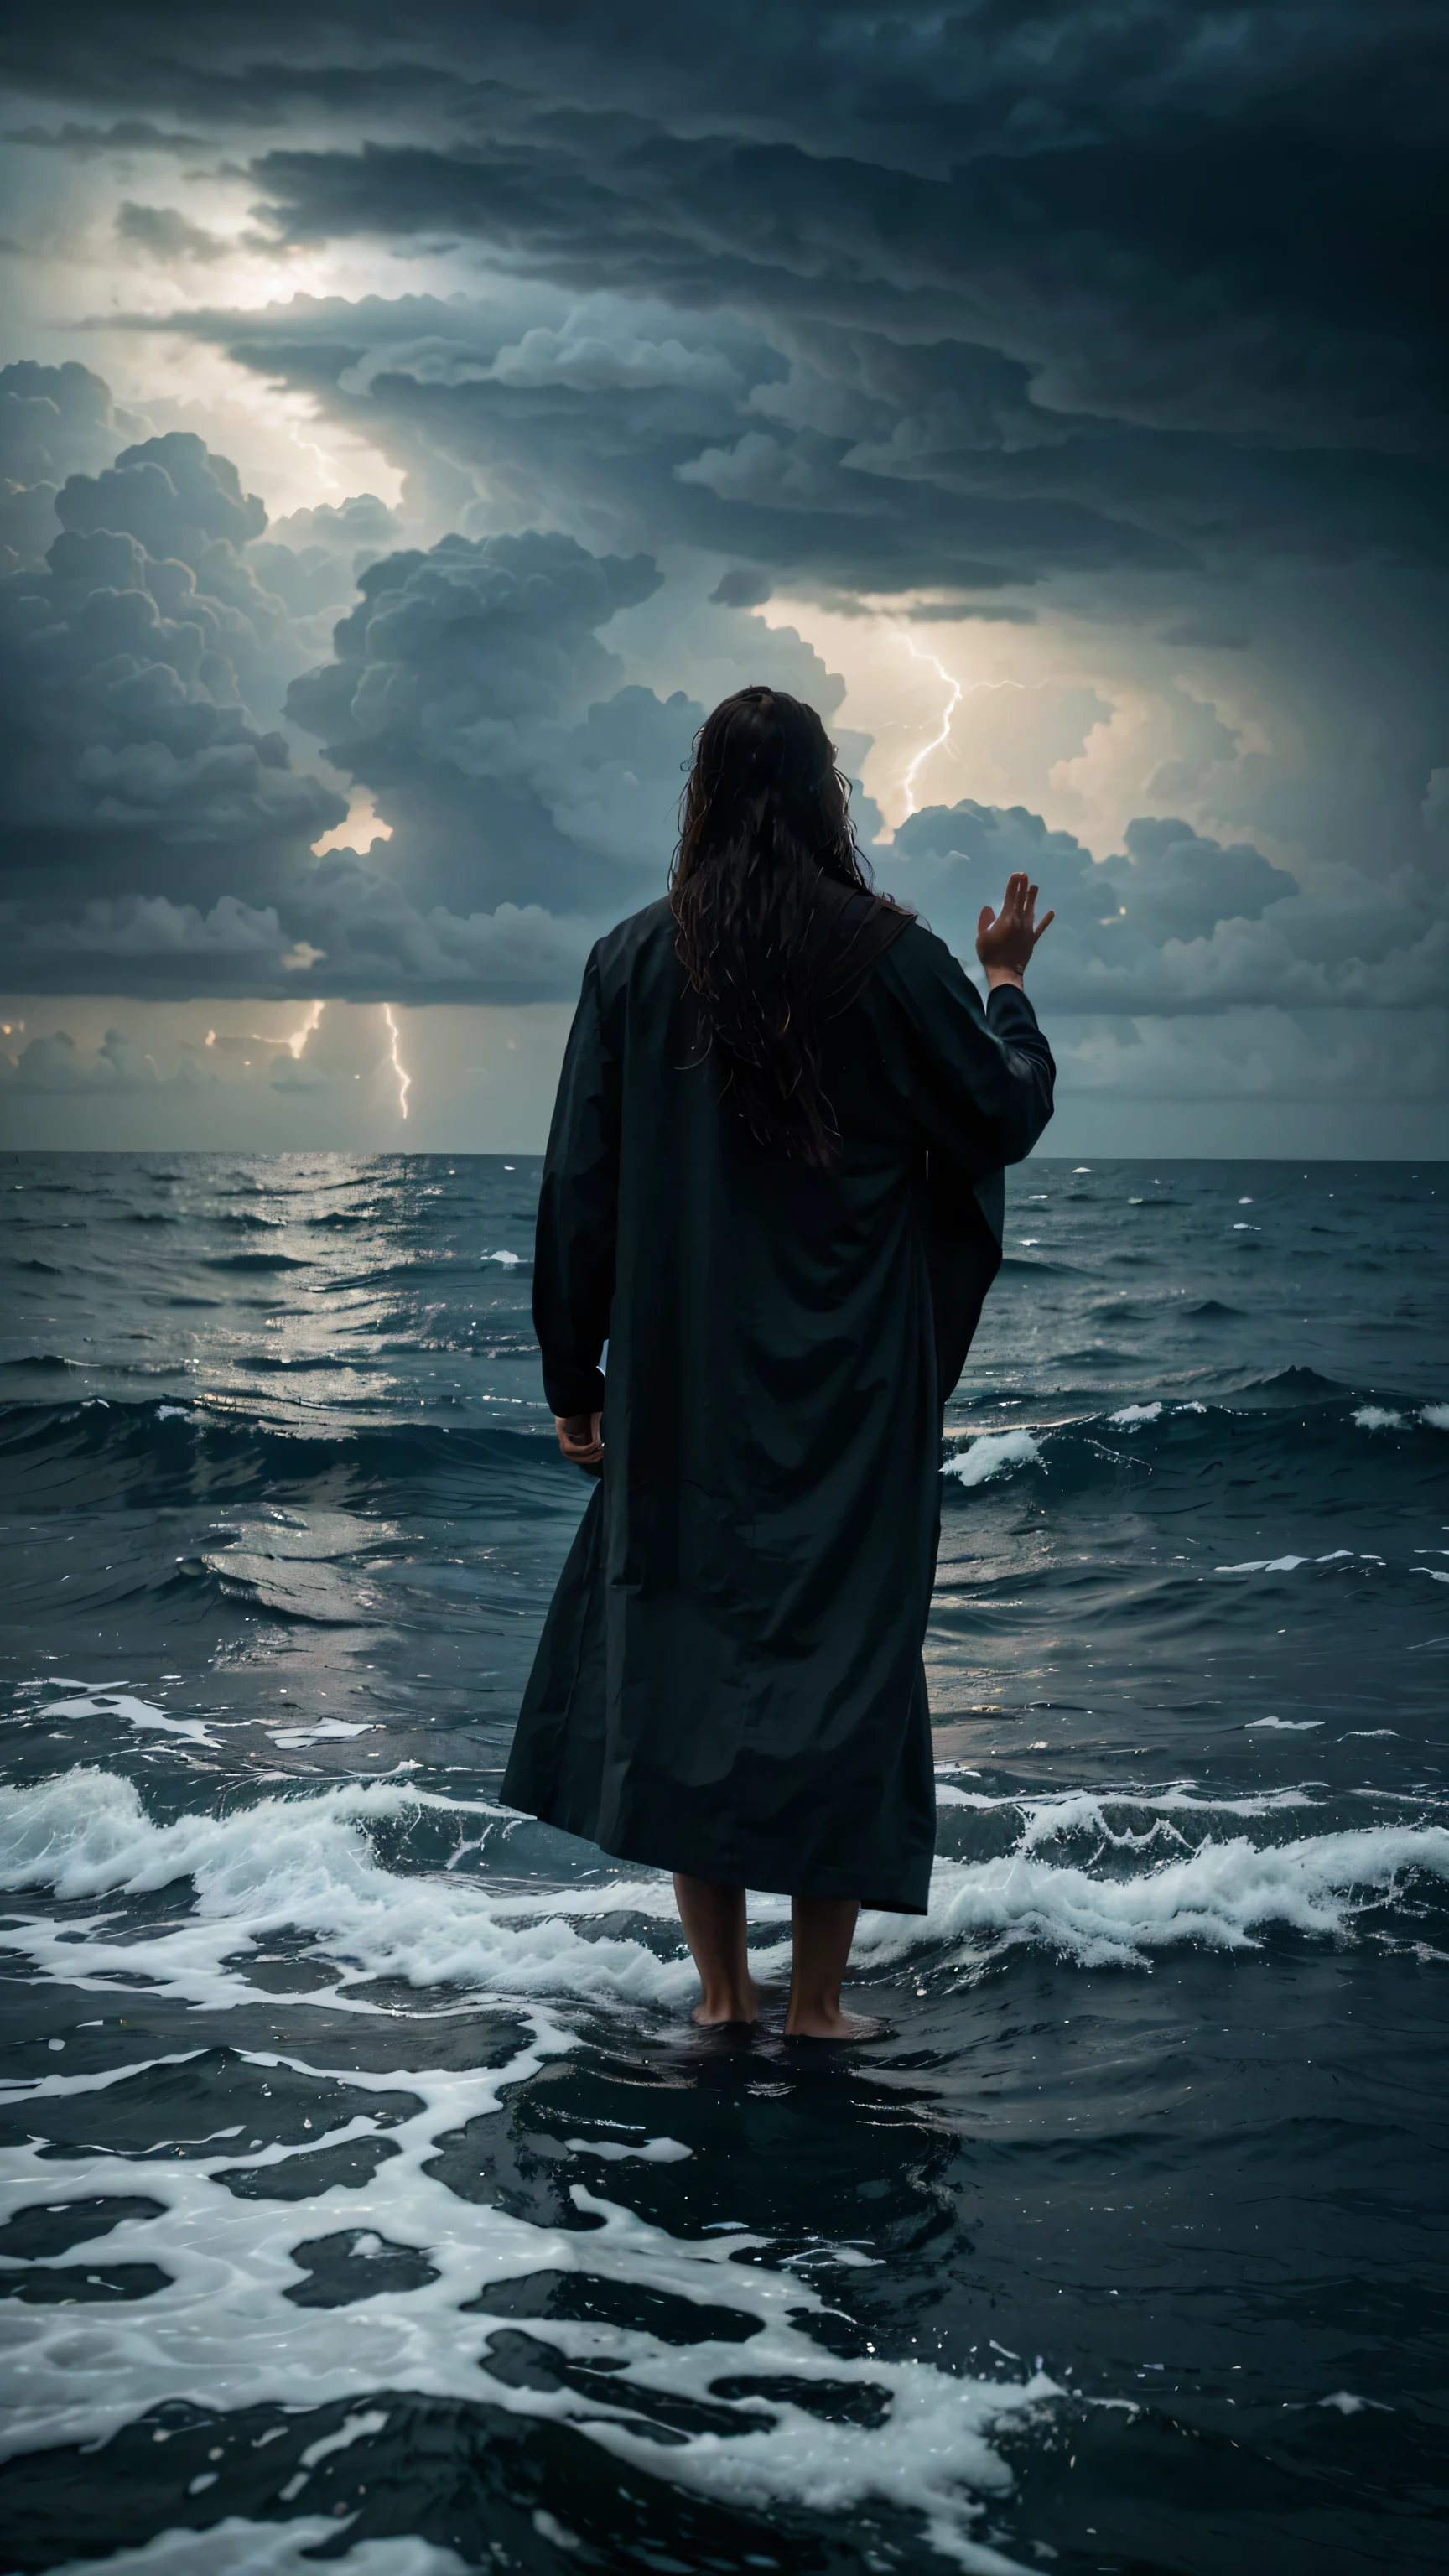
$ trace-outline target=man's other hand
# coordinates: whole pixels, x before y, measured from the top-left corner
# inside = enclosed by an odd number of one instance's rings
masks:
[[[554,1418],[562,1455],[571,1462],[585,1467],[601,1464],[603,1457],[603,1444],[601,1436],[601,1412]]]

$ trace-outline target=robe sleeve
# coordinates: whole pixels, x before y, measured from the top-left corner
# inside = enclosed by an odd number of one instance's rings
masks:
[[[916,923],[887,953],[874,971],[891,989],[898,1074],[926,1149],[974,1183],[1026,1157],[1052,1117],[1055,1066],[1026,994],[1011,985],[994,987],[985,1008],[959,962],[939,939]]]
[[[536,1229],[533,1317],[541,1350],[545,1397],[555,1417],[591,1413],[602,1409],[605,1382],[599,1364],[606,1339],[614,1287],[617,1233],[621,1067],[607,1037],[597,951],[590,956],[565,1055],[545,1160]]]
[[[957,960],[941,941],[918,925],[899,939],[875,970],[888,998],[886,1069],[925,1148],[923,1228],[934,1318],[938,1396],[943,1405],[959,1380],[988,1290],[1001,1264],[1004,1211],[1004,1166],[1027,1155],[1052,1114],[1054,1064],[1030,1003],[1015,986],[993,987],[985,1007]]]

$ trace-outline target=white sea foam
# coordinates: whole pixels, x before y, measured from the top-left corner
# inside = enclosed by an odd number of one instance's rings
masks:
[[[1305,1556],[1286,1555],[1270,1560],[1255,1560],[1229,1565],[1220,1565],[1213,1570],[1220,1574],[1242,1574],[1292,1572],[1307,1564],[1325,1565],[1351,1559],[1356,1552],[1347,1548],[1339,1548],[1311,1559]],[[1364,1561],[1383,1564],[1383,1559],[1366,1557]]]
[[[83,1719],[96,1716],[113,1717],[137,1730],[171,1733],[208,1748],[216,1749],[216,1741],[200,1718],[179,1718],[117,1685],[79,1685],[82,1695],[68,1700],[46,1702],[44,1713],[47,1718]]]
[[[379,1721],[345,1721],[334,1718],[323,1718],[307,1728],[268,1729],[271,1741],[280,1748],[289,1749],[308,1746],[324,1741],[354,1738],[367,1731],[375,1731]]]
[[[1306,1720],[1285,1720],[1275,1715],[1270,1715],[1247,1723],[1245,1732],[1260,1728],[1281,1731],[1312,1731],[1321,1727],[1324,1721]]]
[[[108,1911],[57,1926],[41,1915],[6,1934],[9,1944],[75,1985],[139,1971],[174,1992],[221,2007],[256,1999],[237,1956],[243,1940],[306,1926],[318,1953],[346,1965],[349,1977],[311,1998],[318,2008],[358,2009],[350,1984],[381,1977],[508,1998],[552,1997],[619,2007],[680,2009],[696,1990],[682,1939],[671,1957],[622,1930],[592,1939],[580,1928],[597,1916],[675,1925],[671,1887],[664,1872],[507,1892],[450,1871],[400,1875],[377,1861],[366,1828],[452,1805],[394,1784],[364,1783],[156,1826],[129,1781],[79,1768],[34,1788],[0,1791],[0,1883],[15,1890],[48,1885],[69,1901],[152,1891],[189,1875],[196,1891],[191,1912],[146,1932],[116,1928]],[[1152,1951],[1181,1940],[1239,1947],[1274,1921],[1323,1934],[1348,1928],[1365,1892],[1387,1893],[1405,1869],[1449,1877],[1449,1829],[1388,1825],[1261,1846],[1240,1837],[1188,1846],[1171,1820],[1173,1811],[1268,1816],[1280,1800],[1208,1802],[1182,1787],[1141,1797],[1077,1791],[1055,1799],[999,1801],[958,1792],[963,1803],[1017,1805],[1023,1818],[1016,1850],[988,1863],[937,1859],[926,1918],[863,1915],[855,1954],[864,1967],[971,1934],[980,1958],[1027,1939],[1092,1964],[1142,1964]],[[1084,1829],[1143,1869],[1109,1877],[1039,1856],[1056,1835]],[[768,1976],[787,1960],[788,1898],[752,1897],[752,1915],[767,1937],[753,1961]],[[1141,1829],[1131,1821],[1134,1804],[1149,1812]]]
[[[955,1477],[968,1488],[1009,1473],[1021,1466],[1039,1461],[1041,1454],[1039,1441],[1024,1429],[975,1436],[965,1452],[946,1462],[942,1473]]]
[[[1449,1403],[1431,1403],[1421,1409],[1420,1420],[1425,1426],[1437,1430],[1449,1432]]]
[[[1310,1561],[1305,1556],[1286,1555],[1276,1559],[1251,1561],[1217,1567],[1215,1571],[1222,1574],[1246,1574],[1268,1572],[1286,1572],[1296,1570]]]
[[[1016,2565],[972,2537],[982,2495],[1004,2495],[1013,2480],[991,2437],[1007,2417],[1029,2418],[1065,2393],[1042,2373],[1005,2382],[954,2375],[923,2361],[836,2357],[801,2327],[829,2304],[805,2269],[740,2261],[770,2244],[743,2227],[676,2237],[576,2182],[569,2194],[590,2230],[535,2224],[498,2205],[459,2199],[437,2172],[439,2143],[499,2108],[502,2094],[571,2042],[537,2011],[533,2035],[503,2068],[347,2075],[350,2092],[414,2095],[418,2108],[385,2132],[392,2152],[365,2185],[320,2187],[305,2203],[236,2196],[215,2186],[226,2170],[296,2160],[289,2146],[146,2161],[145,2190],[160,2214],[123,2220],[106,2232],[106,2259],[154,2261],[169,2279],[148,2297],[91,2310],[29,2307],[12,2320],[14,2354],[0,2453],[105,2441],[123,2425],[178,2399],[215,2407],[224,2440],[229,2417],[263,2404],[297,2411],[343,2403],[353,2410],[340,2435],[350,2445],[369,2437],[395,2391],[566,2424],[646,2473],[765,2513],[785,2505],[838,2515],[873,2497],[922,2517],[934,2548],[980,2576],[1003,2576]],[[883,2393],[889,2409],[873,2427],[827,2423],[787,2398],[719,2400],[713,2383],[740,2366],[737,2340],[665,2343],[646,2331],[587,2322],[530,2319],[530,2334],[572,2357],[611,2365],[607,2394],[515,2387],[488,2372],[490,2338],[513,2319],[488,2312],[489,2285],[563,2269],[711,2308],[725,2304],[751,2321],[749,2371],[784,2385],[846,2380]],[[285,2295],[305,2277],[294,2251],[304,2241],[360,2226],[366,2236],[427,2248],[432,2277],[410,2289],[365,2290],[342,2310],[300,2308]],[[0,2215],[33,2202],[115,2196],[119,2163],[114,2153],[68,2155],[61,2181],[39,2138],[0,2155]],[[212,2557],[161,2541],[132,2557],[134,2575],[293,2576],[303,2563],[266,2539],[251,2557],[244,2526]],[[659,2450],[649,2402],[682,2395],[730,2410],[739,2437],[712,2430]],[[313,2155],[376,2130],[367,2114],[328,2121],[324,2071],[291,2054],[247,2052],[249,2064],[319,2079]],[[275,2499],[307,2509],[310,2475],[340,2441],[329,2433],[307,2447]],[[448,2561],[357,2554],[357,2576],[440,2576]],[[104,2078],[42,2078],[24,2096],[91,2093],[146,2071],[134,2066]],[[868,2252],[818,2243],[812,2265],[870,2263]],[[96,2260],[81,2241],[66,2260],[74,2269]]]
[[[1371,1431],[1402,1428],[1406,1419],[1400,1411],[1373,1405],[1365,1405],[1356,1409],[1352,1417],[1355,1426]]]
[[[1345,1933],[1364,1904],[1390,1894],[1403,1874],[1414,1869],[1449,1880],[1449,1830],[1439,1827],[1383,1826],[1261,1846],[1242,1838],[1205,1841],[1185,1857],[1160,1861],[1148,1870],[1117,1878],[1046,1862],[1022,1851],[979,1865],[938,1862],[932,1881],[926,1938],[965,1945],[958,1954],[963,1966],[1022,1940],[1050,1948],[1086,1966],[1145,1965],[1154,1952],[1187,1941],[1225,1949],[1245,1948],[1276,1924],[1319,1936]],[[901,1930],[903,1917],[866,1917],[874,1959],[882,1965],[919,1943],[922,1934]]]
[[[102,2559],[69,2562],[52,2576],[316,2576],[324,2542],[333,2549],[347,2522],[311,2515],[285,2522],[252,2522],[232,2517],[206,2531],[172,2528],[140,2547],[123,2549]],[[362,2542],[340,2555],[328,2555],[324,2564],[340,2576],[464,2576],[464,2562],[449,2549],[435,2547],[414,2535]]]
[[[1108,1417],[1109,1423],[1114,1427],[1132,1429],[1157,1421],[1161,1416],[1164,1408],[1161,1401],[1154,1401],[1146,1404],[1134,1404],[1126,1406]]]

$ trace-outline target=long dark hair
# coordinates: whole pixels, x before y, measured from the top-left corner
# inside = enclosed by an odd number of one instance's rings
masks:
[[[822,959],[822,876],[851,891],[872,891],[848,811],[849,791],[818,713],[786,693],[756,685],[722,701],[699,730],[681,808],[681,833],[669,883],[677,952],[697,1000],[701,1051],[717,1062],[727,1090],[756,1140],[819,1166],[831,1160],[840,1139],[822,1084],[818,985]]]

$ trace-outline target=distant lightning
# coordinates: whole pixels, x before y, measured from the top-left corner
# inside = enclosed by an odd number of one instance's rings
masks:
[[[915,811],[914,785],[917,772],[922,762],[933,752],[949,741],[952,717],[964,693],[961,682],[947,671],[937,655],[921,649],[908,633],[901,637],[913,659],[929,664],[951,691],[942,716],[939,732],[920,748],[909,765],[903,782],[906,799],[906,818]]]
[[[915,812],[915,780],[921,764],[936,750],[949,745],[953,715],[965,695],[1008,688],[1024,689],[1028,685],[1011,680],[992,682],[982,680],[965,685],[946,669],[938,655],[922,648],[910,634],[898,631],[898,637],[914,659],[931,666],[950,691],[942,716],[939,731],[918,750],[907,768],[903,782],[906,801],[904,820]]]
[[[324,1001],[316,1000],[309,1005],[307,1015],[298,1028],[290,1034],[280,1038],[261,1032],[248,1033],[250,1041],[273,1046],[286,1046],[295,1061],[299,1059],[308,1039],[319,1026],[325,1007]],[[208,1032],[206,1043],[211,1046],[215,1041],[215,1031]]]
[[[408,1094],[412,1078],[402,1064],[399,1053],[399,1031],[390,1005],[383,1005],[383,1012],[390,1039],[390,1062],[399,1079],[399,1108],[402,1121],[406,1122],[408,1115]]]
[[[319,999],[309,1005],[307,1016],[298,1028],[285,1041],[294,1059],[299,1060],[308,1038],[318,1029],[326,1004]]]

